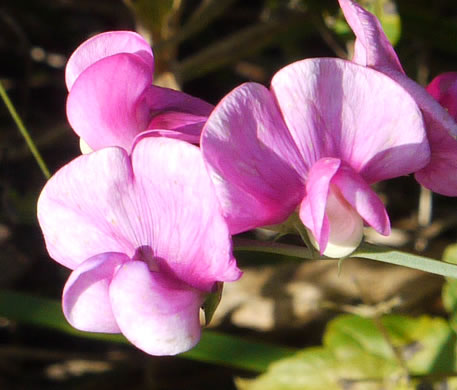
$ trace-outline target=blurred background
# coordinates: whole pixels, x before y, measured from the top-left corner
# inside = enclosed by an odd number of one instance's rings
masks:
[[[80,43],[97,33],[110,30],[136,30],[151,42],[155,56],[155,83],[184,91],[215,104],[237,85],[252,80],[267,85],[273,74],[287,64],[308,57],[350,57],[354,37],[345,23],[336,0],[32,0],[1,0],[0,7],[0,78],[52,173],[80,154],[78,140],[66,121],[64,71],[67,59]],[[320,344],[326,323],[348,305],[364,304],[373,307],[381,303],[392,304],[396,312],[411,315],[425,314],[446,316],[441,299],[442,278],[408,269],[355,260],[346,261],[339,276],[336,262],[298,262],[294,259],[239,252],[237,256],[245,273],[241,282],[225,287],[224,296],[212,326],[230,334],[296,348]],[[129,346],[75,337],[55,330],[19,321],[2,314],[0,294],[0,389],[221,389],[237,389],[234,378],[256,376],[252,371],[178,358],[152,358]],[[4,105],[0,102],[0,288],[32,296],[59,300],[68,272],[48,257],[36,219],[36,201],[45,180]],[[380,18],[407,74],[425,86],[438,73],[457,70],[457,5],[455,0],[366,0],[360,2]],[[415,250],[434,258],[441,259],[444,248],[457,239],[457,215],[455,199],[424,193],[410,176],[380,184],[377,188],[386,204],[393,223],[393,234],[386,243],[404,250]],[[371,232],[366,232],[372,241],[379,242],[379,238]]]

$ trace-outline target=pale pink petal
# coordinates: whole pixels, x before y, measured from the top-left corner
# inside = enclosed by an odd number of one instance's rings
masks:
[[[379,198],[366,182],[347,164],[335,158],[323,158],[316,162],[310,170],[306,186],[306,194],[300,206],[300,218],[305,226],[309,229],[321,253],[333,257],[339,257],[347,255],[354,250],[362,238],[362,234],[360,218],[379,232],[387,236],[390,232],[390,222],[384,206]],[[349,229],[351,227],[354,231],[341,232],[340,229]],[[352,220],[344,221],[344,216]]]
[[[136,135],[147,127],[150,117],[149,108],[145,105],[144,92],[152,81],[152,74],[149,68],[139,56],[134,54],[118,54],[100,60],[88,68],[78,77],[69,94],[67,102],[67,116],[70,124],[78,135],[94,150],[109,146],[119,146],[129,151]]]
[[[334,158],[322,158],[314,164],[308,174],[308,178],[306,184],[306,195],[303,199],[300,205],[299,216],[304,225],[310,230],[320,249],[322,254],[325,250],[328,242],[329,234],[329,222],[326,213],[326,208],[330,187],[330,182],[338,170],[341,165],[341,160]]]
[[[123,264],[116,273],[110,285],[110,295],[113,313],[122,332],[135,346],[152,355],[173,355],[187,351],[199,342],[201,330],[199,316],[199,311],[204,299],[204,294],[192,288],[184,283],[180,282],[161,272],[151,272],[144,262],[134,261]]]
[[[318,160],[323,157],[334,157],[344,160],[369,183],[403,175],[416,171],[429,162],[429,148],[421,113],[412,97],[395,82],[381,73],[344,60],[323,58],[300,61],[284,68],[275,75],[272,81],[272,89],[276,97],[286,123],[309,169]]]
[[[242,275],[232,254],[231,240],[227,225],[219,210],[219,205],[202,160],[200,151],[197,147],[182,141],[151,137],[139,141],[134,150],[131,164],[126,151],[118,148],[106,148],[78,158],[59,171],[45,186],[38,203],[38,216],[51,257],[72,269],[86,259],[100,253],[115,251],[132,257],[136,255],[151,266],[173,273],[179,278],[199,289],[210,291],[216,281],[234,281]]]
[[[247,83],[237,88],[226,96],[212,112],[203,130],[201,144],[202,151],[221,203],[223,211],[233,234],[263,225],[279,223],[285,220],[300,202],[304,194],[303,178],[305,169],[295,145],[283,120],[272,95],[265,87],[254,83]]]
[[[99,34],[82,43],[74,52],[68,61],[66,68],[65,74],[67,89],[70,91],[75,81],[83,71],[96,62],[106,57],[117,54],[126,53],[138,54],[142,58],[149,69],[151,75],[153,72],[153,56],[152,51],[148,43],[138,34],[132,31],[112,31]]]
[[[109,148],[81,156],[59,170],[48,182],[42,191],[38,201],[38,218],[45,240],[48,251],[52,258],[65,266],[73,269],[87,259],[95,255],[106,252],[118,252],[125,253],[130,256],[135,252],[135,247],[131,237],[134,233],[125,232],[129,226],[128,213],[122,199],[132,184],[133,176],[127,152],[117,148]]]
[[[382,72],[391,71],[396,71],[404,73],[400,62],[379,21],[374,15],[367,11],[356,2],[352,0],[338,0],[345,17],[349,25],[352,29],[356,37],[354,52],[354,56],[352,61],[363,66],[367,66],[372,67]]]
[[[137,214],[147,232],[144,237],[152,237],[143,244],[151,247],[156,262],[160,270],[172,273],[179,279],[201,290],[211,291],[216,281],[236,281],[241,275],[233,256],[229,231],[221,212],[213,187],[205,168],[199,148],[186,142],[164,138],[150,137],[141,140],[136,144],[132,156],[132,163],[136,178],[136,192],[139,197],[137,204],[138,210]]]
[[[455,119],[457,119],[457,72],[448,72],[439,75],[433,79],[431,83],[427,86],[427,90],[442,106],[446,108],[450,115]]]
[[[334,258],[341,258],[350,255],[360,244],[363,238],[363,230],[364,224],[362,219],[355,209],[344,199],[337,187],[331,185],[329,189],[325,211],[326,219],[329,227],[328,240],[324,250],[322,250],[312,234],[309,234],[310,241],[320,252],[323,255]]]
[[[384,235],[390,235],[390,221],[384,205],[378,196],[364,180],[346,164],[342,164],[338,171],[332,179],[332,185],[336,186],[346,200],[358,213],[368,225],[372,226],[375,230]]]
[[[90,258],[79,265],[72,273],[66,283],[63,293],[63,311],[66,318],[71,325],[79,330],[96,332],[119,333],[120,331],[112,312],[109,294],[109,285],[117,267],[130,260],[126,255],[119,253],[103,253]]]

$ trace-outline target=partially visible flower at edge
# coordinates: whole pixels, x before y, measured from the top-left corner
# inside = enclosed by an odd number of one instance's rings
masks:
[[[451,115],[446,111],[447,105],[440,101],[443,107],[421,86],[406,75],[393,48],[384,32],[378,19],[353,0],[338,0],[347,21],[356,36],[354,51],[353,62],[374,69],[387,75],[397,82],[410,93],[422,111],[431,151],[430,163],[415,173],[416,181],[435,192],[449,196],[457,196],[457,123]]]
[[[48,181],[41,194],[38,203],[38,218],[50,256],[59,263],[73,270],[65,286],[63,294],[63,308],[66,318],[75,328],[86,331],[115,333],[121,332],[137,347],[152,355],[172,355],[191,349],[198,341],[201,333],[199,310],[207,295],[215,289],[217,282],[235,281],[242,275],[233,256],[230,235],[208,176],[198,147],[183,141],[158,137],[140,139],[130,157],[124,149],[117,147],[106,148],[77,158],[61,169]]]
[[[384,205],[369,185],[379,181],[412,173],[426,165],[429,160],[429,149],[422,116],[412,97],[393,80],[379,72],[344,60],[322,58],[299,61],[283,68],[273,77],[270,90],[256,83],[247,83],[230,92],[216,107],[210,116],[202,132],[201,149],[232,234],[242,232],[256,227],[283,223],[298,207],[300,220],[310,232],[321,253],[334,258],[349,255],[359,244],[363,236],[362,227],[364,222],[386,236],[390,231],[390,223]]]
[[[66,67],[66,83],[69,94],[67,101],[67,116],[71,126],[80,137],[82,147],[88,146],[90,151],[109,146],[120,146],[130,152],[137,136],[149,131],[155,131],[164,136],[181,139],[198,144],[202,127],[213,108],[212,105],[182,92],[152,85],[154,64],[153,54],[150,46],[139,34],[129,31],[113,31],[99,34],[82,43],[71,56]]]
[[[457,72],[449,72],[438,75],[434,78],[427,87],[427,91],[444,107],[453,118],[457,121]]]

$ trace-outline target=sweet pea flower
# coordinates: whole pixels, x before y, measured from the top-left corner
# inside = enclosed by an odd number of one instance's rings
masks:
[[[260,226],[282,223],[298,208],[300,219],[311,234],[311,239],[325,256],[340,257],[350,254],[362,240],[364,222],[382,234],[389,235],[390,223],[383,203],[369,185],[379,181],[404,175],[420,169],[429,162],[429,148],[420,111],[411,96],[393,80],[379,72],[343,60],[322,58],[299,61],[283,68],[273,77],[270,90],[257,83],[246,83],[229,93],[216,107],[210,116],[202,132],[201,149],[232,234],[238,233]]]
[[[69,93],[67,103],[67,115],[70,125],[80,137],[83,151],[97,150],[109,146],[119,146],[130,152],[135,139],[138,135],[148,131],[157,131],[164,136],[183,139],[198,145],[202,127],[214,106],[199,99],[178,91],[152,85],[154,64],[152,51],[148,43],[137,33],[129,31],[114,31],[99,34],[82,43],[71,56],[66,67],[66,83]]]
[[[457,120],[457,72],[448,72],[436,76],[426,88],[429,93],[442,105],[455,120]]]
[[[152,355],[173,355],[190,349],[199,341],[201,330],[198,312],[206,296],[216,288],[216,282],[236,281],[241,274],[232,255],[231,240],[227,225],[219,210],[219,206],[198,147],[182,141],[157,136],[139,140],[130,156],[123,148],[111,147],[80,156],[58,171],[45,185],[38,202],[38,218],[50,256],[59,263],[73,270],[65,286],[62,299],[64,315],[72,326],[83,331],[115,333],[121,332],[137,347]]]
[[[389,76],[410,93],[422,111],[431,151],[430,163],[415,173],[416,180],[425,187],[435,192],[449,196],[457,196],[457,123],[452,116],[453,112],[447,112],[446,98],[440,101],[441,105],[421,86],[406,76],[395,52],[384,32],[378,19],[352,0],[338,0],[347,21],[356,36],[354,55],[352,61],[358,64],[372,68]],[[455,110],[455,101],[451,105]]]

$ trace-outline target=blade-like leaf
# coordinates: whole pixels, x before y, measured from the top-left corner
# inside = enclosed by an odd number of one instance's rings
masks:
[[[264,372],[272,362],[292,355],[296,350],[289,348],[240,338],[212,331],[205,330],[197,347],[179,356],[180,357],[257,372]],[[83,332],[72,328],[66,321],[62,313],[60,302],[21,293],[6,291],[0,291],[0,316],[19,323],[49,328],[70,334],[74,336],[95,339],[103,341],[119,343],[128,343],[127,339],[119,335]]]

